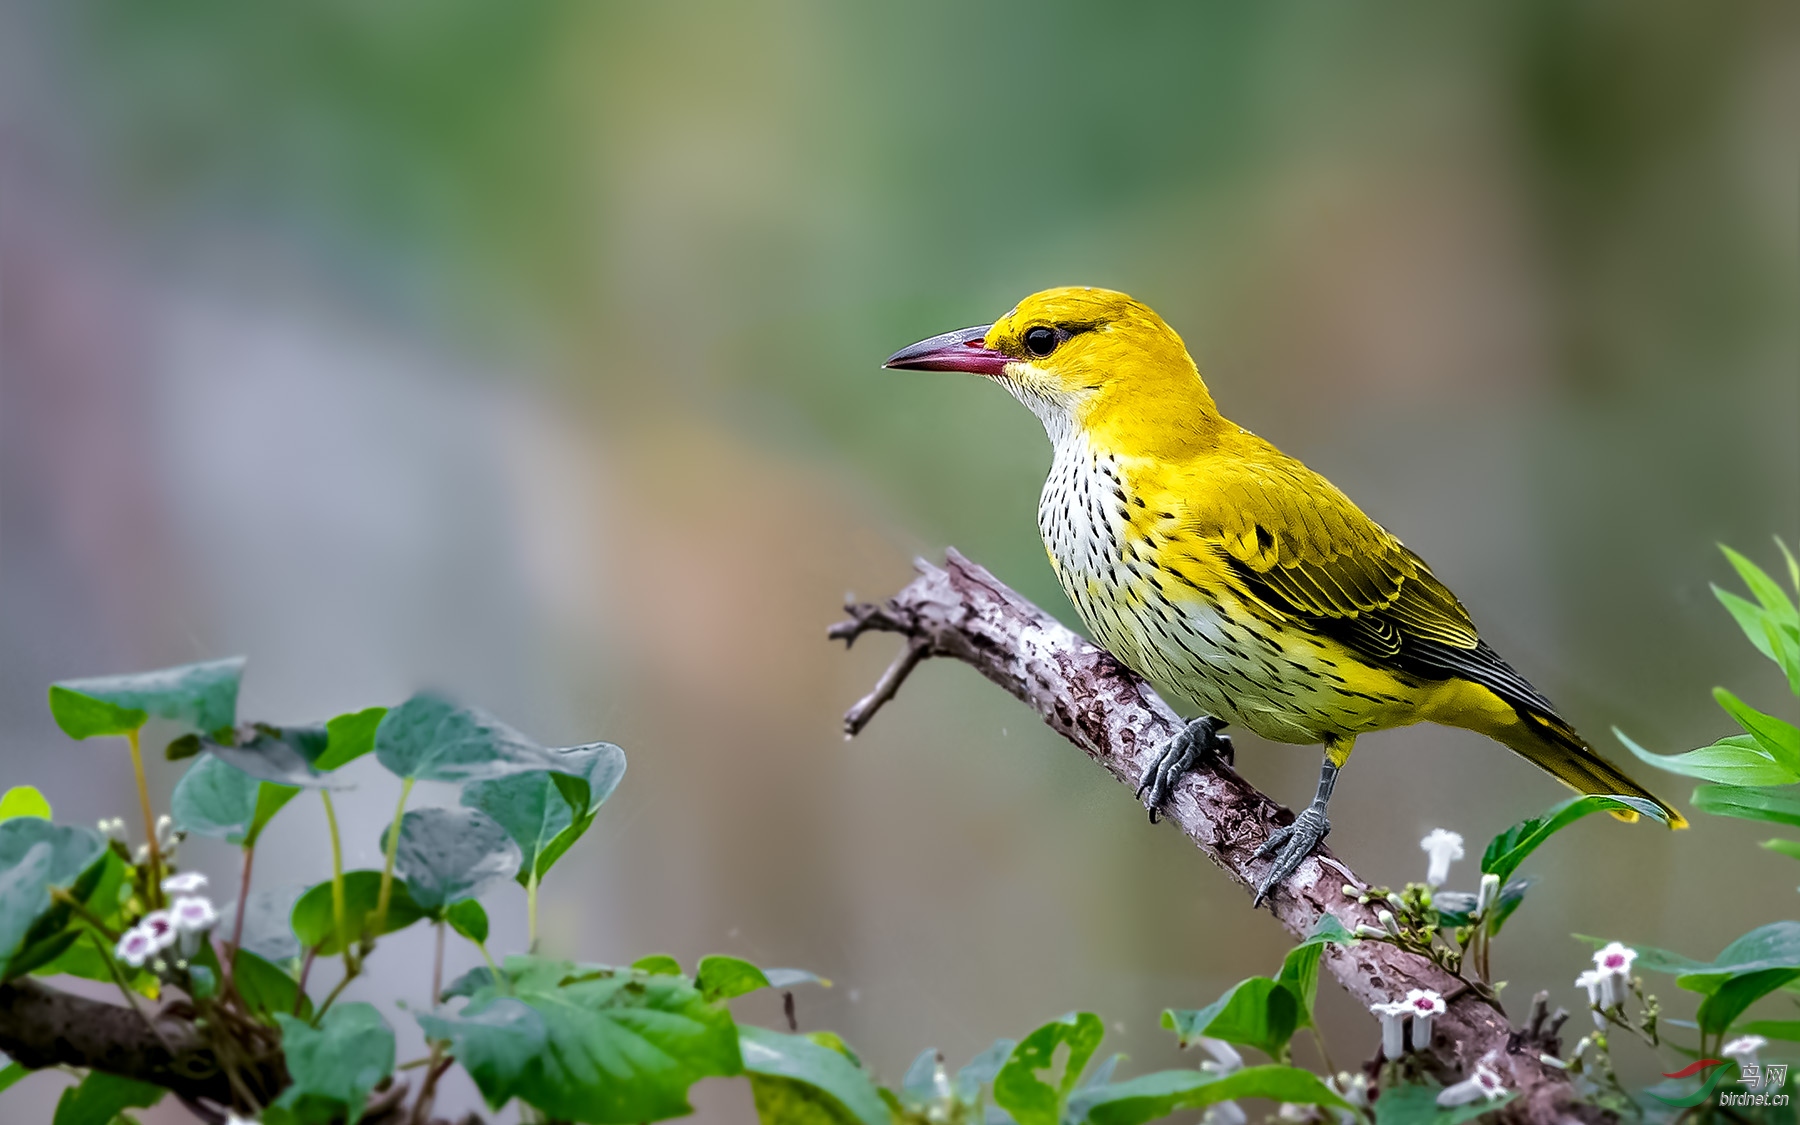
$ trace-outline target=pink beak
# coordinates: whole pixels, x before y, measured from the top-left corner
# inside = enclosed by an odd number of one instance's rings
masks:
[[[938,335],[901,349],[886,360],[883,366],[890,369],[967,372],[988,375],[999,375],[1013,358],[984,346],[984,340],[992,325],[981,325]]]

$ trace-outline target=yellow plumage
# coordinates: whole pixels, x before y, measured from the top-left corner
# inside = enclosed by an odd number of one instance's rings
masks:
[[[1057,576],[1098,643],[1163,690],[1275,741],[1325,744],[1330,763],[1341,766],[1358,734],[1424,721],[1471,729],[1500,741],[1580,792],[1630,795],[1655,802],[1677,827],[1683,819],[1596,754],[1533,687],[1484,643],[1464,607],[1423,562],[1322,476],[1221,416],[1180,338],[1152,310],[1121,293],[1066,287],[1035,294],[991,326],[947,334],[897,353],[889,366],[975,371],[992,376],[1040,416],[1056,450],[1040,504],[1040,529]],[[1335,770],[1328,770],[1318,805],[1321,814]]]

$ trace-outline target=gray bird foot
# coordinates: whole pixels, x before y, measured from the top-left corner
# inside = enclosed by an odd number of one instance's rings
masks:
[[[1314,803],[1303,810],[1292,824],[1277,829],[1257,851],[1256,858],[1276,857],[1258,886],[1252,909],[1259,907],[1275,887],[1285,881],[1328,835],[1330,826],[1323,807]]]
[[[1160,749],[1156,758],[1142,776],[1136,794],[1147,809],[1151,823],[1157,822],[1160,808],[1171,796],[1174,785],[1180,777],[1208,757],[1230,766],[1234,761],[1234,751],[1230,738],[1220,733],[1227,725],[1225,721],[1209,716],[1204,716],[1191,722]]]

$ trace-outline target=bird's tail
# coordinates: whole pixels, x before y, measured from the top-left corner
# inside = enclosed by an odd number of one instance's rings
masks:
[[[1578,792],[1585,794],[1625,795],[1649,801],[1662,809],[1671,828],[1685,828],[1689,825],[1679,812],[1632,780],[1589,746],[1571,726],[1557,716],[1517,707],[1519,721],[1493,733],[1504,744]],[[1620,820],[1631,822],[1639,819],[1635,812],[1621,810],[1610,813]]]

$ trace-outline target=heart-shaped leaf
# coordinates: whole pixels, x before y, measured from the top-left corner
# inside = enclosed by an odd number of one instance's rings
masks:
[[[476,898],[497,883],[513,878],[520,864],[520,849],[500,824],[476,809],[425,808],[406,812],[402,819],[394,869],[404,878],[415,902],[429,913],[459,900]],[[384,850],[388,847],[388,831],[383,832],[381,845]]]
[[[212,752],[197,758],[177,784],[171,796],[170,811],[178,827],[192,834],[222,839],[231,844],[253,846],[263,829],[278,811],[300,791],[296,787],[260,781]]]
[[[481,710],[459,707],[441,696],[422,692],[385,714],[377,726],[374,752],[383,766],[398,776],[420,780],[459,782],[483,780],[536,770],[555,770],[562,761],[520,732]]]
[[[199,739],[200,747],[259,780],[282,785],[304,788],[345,788],[342,782],[334,782],[313,764],[327,752],[329,737],[326,726],[275,727],[264,724],[255,724],[242,731],[230,742],[220,743],[209,737]]]
[[[1278,981],[1264,977],[1251,977],[1239,983],[1206,1008],[1197,1011],[1165,1010],[1161,1026],[1176,1033],[1184,1047],[1204,1037],[1255,1047],[1274,1057],[1279,1056],[1300,1024],[1300,1002],[1294,991]]]
[[[50,804],[36,788],[28,785],[13,787],[0,796],[0,822],[22,816],[46,820],[52,819],[52,810]]]
[[[606,742],[552,751],[563,770],[531,772],[465,785],[460,799],[463,805],[481,810],[503,825],[520,847],[523,856],[518,878],[524,884],[534,873],[540,881],[551,866],[589,827],[597,809],[617,786],[625,771],[625,755],[619,747]]]
[[[395,1044],[392,1030],[372,1004],[351,1001],[329,1008],[316,1029],[305,1021],[281,1012],[274,1015],[281,1028],[283,1053],[293,1082],[274,1103],[304,1119],[320,1104],[344,1116],[349,1125],[360,1121],[368,1094],[394,1070]]]
[[[239,683],[245,662],[242,656],[142,673],[62,681],[50,687],[49,700],[53,718],[69,737],[81,739],[97,736],[127,734],[140,728],[152,716],[183,722],[200,732],[218,731],[234,724]]]
[[[862,1125],[888,1125],[893,1116],[866,1072],[852,1058],[807,1036],[789,1035],[747,1025],[737,1029],[744,1068],[750,1075],[760,1119],[767,1123],[798,1122],[853,1122]]]
[[[314,768],[322,772],[334,770],[374,750],[376,731],[387,710],[383,707],[373,707],[364,710],[335,717],[327,723],[327,749],[312,763]]]
[[[32,935],[33,926],[51,907],[51,888],[69,888],[102,857],[105,851],[103,839],[90,829],[58,825],[33,817],[22,817],[0,822],[0,979],[26,971],[33,965],[19,963],[18,956],[29,935],[40,941],[53,935]],[[35,963],[42,964],[61,952],[60,948]]]
[[[308,889],[295,903],[291,923],[294,934],[303,946],[317,949],[319,955],[331,955],[341,950],[335,930],[331,881],[327,880]],[[381,936],[367,933],[377,909],[382,872],[373,870],[356,870],[344,874],[346,930],[352,943],[366,936]],[[402,930],[427,914],[412,898],[405,883],[395,881],[381,934]]]

